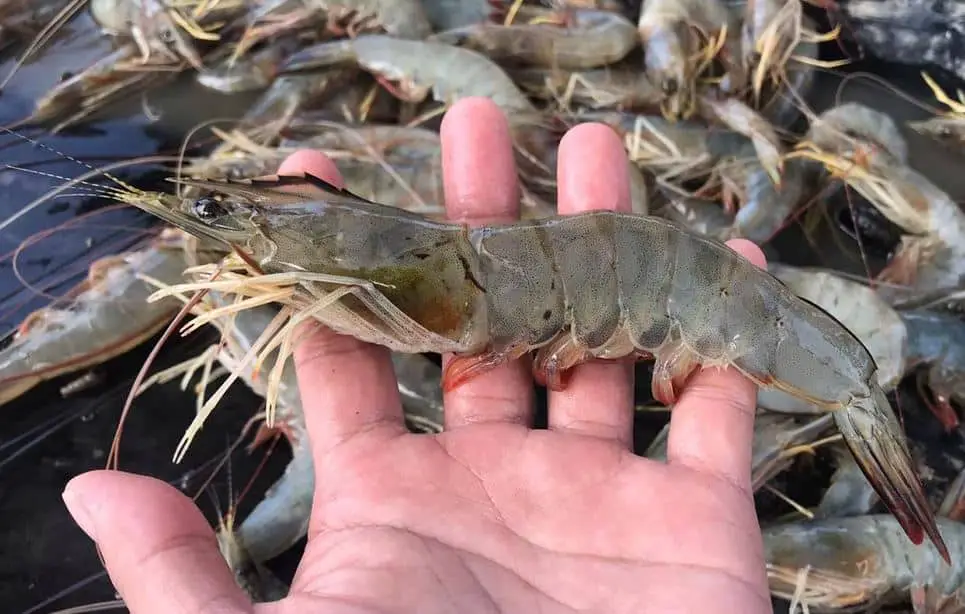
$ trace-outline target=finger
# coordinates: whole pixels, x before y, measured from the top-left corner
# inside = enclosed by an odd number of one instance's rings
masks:
[[[63,494],[64,501],[74,519],[97,544],[111,579],[129,611],[139,614],[171,614],[205,612],[251,612],[253,608],[249,599],[239,587],[220,552],[213,531],[193,502],[173,487],[156,479],[116,471],[92,471],[76,477],[69,482]]]
[[[682,465],[726,480],[750,494],[752,441],[757,397],[757,386],[735,369],[707,369],[696,374],[688,383],[671,413],[671,425],[668,441],[668,463]],[[752,242],[741,239],[728,241],[729,246],[758,267],[766,269],[766,262],[763,252]]]
[[[454,104],[446,114],[441,125],[442,162],[447,214],[449,219],[474,226],[515,221],[519,214],[519,191],[508,123],[501,110],[491,100],[484,98],[466,98]],[[450,430],[470,423],[504,421],[528,425],[532,423],[533,406],[531,373],[528,361],[520,360],[500,366],[469,381],[444,395],[445,413],[445,429]],[[445,365],[452,356],[443,356]]]
[[[560,214],[572,214],[592,210],[630,211],[630,195],[627,159],[623,144],[612,129],[603,124],[580,124],[569,131],[560,142],[558,159],[559,209]],[[549,394],[549,412],[548,425],[550,429],[616,440],[629,449],[632,444],[633,364],[624,361],[616,362],[591,362],[573,368],[566,390]]]
[[[305,412],[305,419],[316,467],[324,468],[323,458],[334,446],[360,433],[380,428],[396,433],[405,432],[403,414],[390,354],[386,348],[366,343],[346,335],[338,334],[316,322],[309,322],[299,329],[294,350],[295,365]],[[343,181],[334,163],[321,153],[313,150],[302,150],[292,154],[279,167],[278,174],[297,174],[308,172],[342,188]]]

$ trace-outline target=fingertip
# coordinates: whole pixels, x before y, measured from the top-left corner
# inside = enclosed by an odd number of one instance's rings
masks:
[[[464,122],[479,119],[487,119],[497,124],[502,123],[508,124],[505,115],[497,104],[489,98],[476,96],[463,98],[454,103],[446,112],[441,123],[440,132],[443,136],[454,128],[458,129]]]
[[[513,151],[513,143],[508,121],[502,110],[489,98],[472,97],[460,100],[449,109],[443,119],[440,131],[442,146],[442,164],[447,217],[452,220],[476,224],[511,220],[519,216],[519,189]]]
[[[766,256],[758,245],[749,240],[741,238],[728,240],[726,243],[729,247],[760,268],[767,270]]]
[[[558,162],[559,204],[560,213],[569,213],[592,210],[630,211],[630,188],[625,149],[617,134],[608,126],[598,123],[584,123],[569,129],[560,141]]]
[[[335,163],[327,156],[320,151],[309,149],[302,149],[291,154],[281,163],[277,171],[278,175],[298,175],[304,173],[308,173],[325,180],[339,187],[344,187],[344,181]]]
[[[152,506],[158,505],[167,510],[167,518],[179,518],[179,522],[186,522],[185,530],[207,530],[209,526],[200,513],[184,494],[166,482],[146,476],[114,470],[93,470],[74,477],[66,485],[62,495],[71,513],[88,533],[96,532],[94,525],[105,526],[120,530],[124,528],[124,522],[130,519],[130,511],[150,501]],[[88,522],[92,526],[83,526]]]

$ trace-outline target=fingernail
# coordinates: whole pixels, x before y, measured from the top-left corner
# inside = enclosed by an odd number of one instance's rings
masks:
[[[69,486],[62,492],[62,498],[69,513],[78,525],[92,540],[96,541],[96,537],[94,531],[94,523],[84,502],[82,497]]]

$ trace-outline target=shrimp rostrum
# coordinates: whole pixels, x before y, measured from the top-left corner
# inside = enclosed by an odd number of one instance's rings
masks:
[[[228,183],[183,181],[207,191],[199,200],[157,193],[131,193],[128,202],[197,236],[220,240],[240,254],[230,270],[196,267],[191,272],[202,280],[158,291],[156,297],[206,288],[263,300],[270,293],[294,314],[264,351],[291,351],[294,326],[312,317],[338,332],[403,353],[455,353],[443,372],[443,389],[450,390],[503,363],[535,351],[534,376],[553,390],[563,389],[571,368],[594,359],[654,358],[653,390],[656,399],[671,406],[690,375],[702,367],[733,367],[759,385],[803,398],[832,415],[853,454],[914,543],[920,543],[926,533],[944,554],[946,550],[918,480],[904,436],[878,380],[875,360],[856,336],[826,312],[793,294],[788,288],[719,241],[700,236],[661,218],[602,211],[475,228],[438,221],[364,199],[309,175]]]

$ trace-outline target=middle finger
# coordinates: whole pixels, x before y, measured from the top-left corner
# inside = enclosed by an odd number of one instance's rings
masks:
[[[604,125],[587,123],[576,126],[565,135],[560,144],[558,162],[559,214],[572,214],[595,210],[630,211],[630,189],[627,157],[622,143],[612,129]],[[548,427],[553,430],[617,440],[628,448],[632,445],[633,364],[628,361],[614,362],[591,362],[574,367],[564,391],[550,393]],[[585,263],[587,277],[612,275],[612,264],[589,257]],[[579,243],[581,248],[597,247],[587,251],[591,255],[614,245],[593,245],[591,241],[609,241],[610,237],[601,234],[589,236]],[[567,298],[579,300],[586,292]]]

